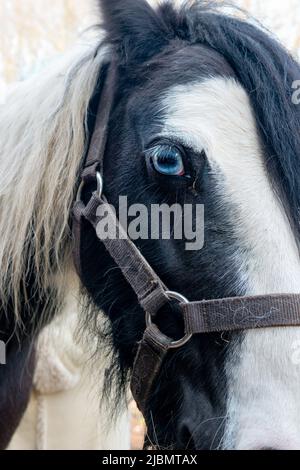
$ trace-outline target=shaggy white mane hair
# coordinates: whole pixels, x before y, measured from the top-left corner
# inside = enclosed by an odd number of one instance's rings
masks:
[[[63,283],[60,274],[64,274],[71,260],[70,213],[75,194],[78,171],[85,149],[87,138],[87,111],[89,103],[95,89],[101,64],[105,59],[108,51],[99,44],[99,36],[77,47],[41,74],[16,86],[0,109],[0,296],[3,307],[10,299],[13,303],[16,320],[20,319],[21,300],[20,289],[32,262],[36,277],[34,291],[39,295],[50,289],[55,282],[62,290]]]

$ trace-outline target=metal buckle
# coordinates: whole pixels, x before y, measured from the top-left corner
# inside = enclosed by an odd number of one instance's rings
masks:
[[[187,304],[190,302],[182,295],[176,292],[170,291],[166,291],[165,294],[168,299],[171,300],[171,299],[176,300],[180,303]],[[187,334],[181,339],[180,340],[171,342],[169,346],[170,349],[175,349],[179,348],[183,346],[192,338],[192,334]],[[146,323],[147,327],[149,327],[153,324],[152,319],[152,317],[150,313],[146,313]]]
[[[103,194],[104,183],[101,175],[100,172],[97,172],[96,174],[97,188],[97,194],[99,198],[101,198]],[[83,179],[79,186],[76,198],[76,202],[81,202],[81,198],[83,190],[85,185],[85,181]]]

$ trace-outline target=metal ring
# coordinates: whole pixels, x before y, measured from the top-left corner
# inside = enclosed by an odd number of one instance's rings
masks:
[[[100,172],[97,172],[96,174],[97,188],[97,194],[99,198],[101,198],[103,194],[104,183],[101,175]],[[76,198],[76,202],[80,202],[81,200],[82,193],[85,185],[85,181],[83,179],[79,186]]]
[[[99,198],[101,198],[103,194],[104,183],[103,180],[102,176],[99,171],[98,173],[97,171],[96,175],[97,183],[97,194]]]
[[[84,181],[81,181],[81,182],[78,189],[76,198],[76,202],[81,202],[81,198],[83,189],[85,184]]]
[[[170,299],[177,300],[179,303],[188,304],[189,302],[183,295],[176,292],[170,291],[166,291],[165,293],[168,298]]]
[[[169,300],[173,299],[176,300],[180,303],[184,304],[188,304],[189,302],[184,296],[176,292],[170,291],[166,291],[165,294]],[[183,346],[192,338],[192,334],[187,334],[181,339],[180,340],[171,342],[169,346],[170,349],[176,349]],[[146,321],[147,327],[149,327],[153,324],[152,319],[151,313],[147,313],[146,316]]]

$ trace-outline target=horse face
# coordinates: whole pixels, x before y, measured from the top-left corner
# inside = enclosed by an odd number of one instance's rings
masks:
[[[169,54],[164,67],[162,58],[159,64],[154,64],[147,84],[120,101],[115,113],[116,128],[112,128],[105,165],[106,195],[117,207],[119,195],[127,195],[129,205],[139,203],[149,208],[154,204],[203,204],[205,209],[204,230],[204,245],[201,250],[186,251],[185,240],[136,240],[137,245],[168,287],[184,295],[190,300],[217,298],[239,295],[298,291],[300,268],[295,240],[282,208],[271,187],[265,169],[261,147],[252,110],[246,93],[222,63],[215,58],[213,71],[208,73],[211,61],[205,61],[208,52],[196,46]],[[171,444],[181,448],[266,448],[297,445],[296,435],[283,428],[285,420],[279,418],[280,403],[289,396],[289,406],[296,405],[300,377],[292,363],[292,347],[299,334],[297,330],[284,329],[231,335],[205,335],[196,337],[180,350],[170,353],[153,391],[149,407],[148,424],[151,441],[167,447]],[[158,324],[169,336],[177,338],[183,335],[179,316],[174,310],[158,314]],[[165,152],[165,146],[171,150],[170,168],[167,172],[163,158],[150,165],[148,159]],[[192,70],[198,78],[194,81],[188,80]],[[183,176],[167,174],[179,169]],[[177,76],[175,71],[179,63],[183,63]],[[283,380],[290,370],[290,380]],[[193,181],[185,178],[188,171]]]
[[[279,180],[269,178],[267,167],[267,150],[258,128],[257,111],[250,103],[249,96],[226,61],[212,49],[197,45],[189,45],[177,40],[152,59],[120,68],[120,78],[115,108],[111,118],[104,168],[105,193],[109,201],[118,209],[120,196],[126,196],[128,205],[141,204],[150,211],[154,204],[204,205],[204,244],[201,249],[186,250],[186,239],[136,239],[135,243],[157,273],[170,289],[184,295],[191,301],[245,295],[299,292],[300,268],[298,249],[289,220],[278,195]],[[151,394],[146,415],[150,443],[164,447],[201,449],[220,448],[232,449],[299,448],[300,438],[298,393],[300,382],[300,370],[296,360],[299,329],[283,328],[232,334],[208,334],[194,337],[183,347],[168,354]],[[135,296],[91,231],[86,254],[88,273],[85,283],[96,304],[108,314],[112,323],[113,342],[119,353],[119,364],[122,370],[132,367],[136,345],[141,338],[145,325],[144,314],[137,304]],[[183,335],[181,318],[175,307],[161,310],[156,320],[161,330],[175,340]],[[259,124],[268,126],[265,109],[260,109]],[[157,35],[149,47],[153,48],[161,38]],[[192,226],[196,229],[198,222],[194,217]],[[135,47],[135,52],[141,54],[142,48]],[[98,268],[102,266],[100,279]]]

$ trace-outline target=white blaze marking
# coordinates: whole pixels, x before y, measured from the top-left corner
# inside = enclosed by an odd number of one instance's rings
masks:
[[[241,270],[241,284],[245,282],[248,295],[276,293],[300,293],[300,266],[298,249],[290,226],[280,201],[276,197],[267,176],[254,118],[247,94],[233,79],[213,78],[204,82],[173,87],[165,96],[163,104],[167,117],[163,134],[178,136],[199,151],[205,149],[212,170],[216,170],[219,179],[218,188],[224,199],[235,205],[236,215],[234,222],[236,234],[245,250],[237,255]],[[296,327],[247,332],[241,348],[237,348],[241,361],[235,366],[233,359],[227,368],[229,384],[228,423],[224,446],[237,448],[264,447],[300,448],[300,366],[292,362],[294,343],[300,339],[300,330]]]

